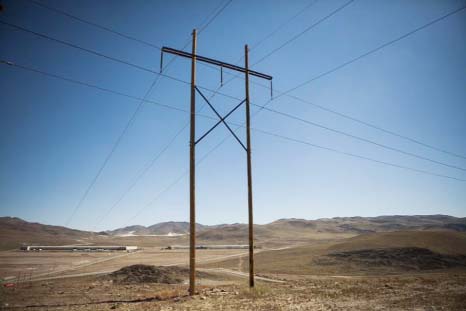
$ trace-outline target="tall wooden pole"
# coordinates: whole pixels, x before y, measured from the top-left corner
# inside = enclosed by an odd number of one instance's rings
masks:
[[[190,123],[190,262],[189,260],[190,267],[189,290],[190,295],[195,295],[195,269],[196,271],[195,263],[196,247],[195,238],[196,240],[195,231],[196,227],[195,210],[195,110],[195,89],[196,67],[196,37],[197,33],[195,28],[192,34],[192,50],[191,79],[191,90]]]
[[[254,288],[254,252],[253,229],[253,207],[252,188],[251,155],[251,148],[250,125],[250,110],[249,87],[249,70],[248,49],[248,45],[245,45],[245,82],[246,102],[245,100],[246,108],[246,124],[247,146],[247,167],[248,189],[248,200],[249,238],[249,286]]]

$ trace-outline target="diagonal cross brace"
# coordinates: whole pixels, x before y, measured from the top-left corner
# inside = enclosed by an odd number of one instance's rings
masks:
[[[196,85],[195,88],[197,91],[199,93],[209,106],[219,118],[220,120],[194,143],[196,144],[199,142],[205,137],[221,123],[225,123],[224,124],[234,137],[240,144],[244,149],[246,151],[248,150],[247,149],[240,139],[237,136],[227,123],[225,121],[226,117],[227,118],[238,108],[247,100],[245,99],[242,101],[228,113],[223,117],[222,117],[210,103],[208,100],[197,87]]]

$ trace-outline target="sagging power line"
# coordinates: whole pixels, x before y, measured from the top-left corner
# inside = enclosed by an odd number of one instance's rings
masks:
[[[351,116],[309,101],[291,94],[284,94],[286,96],[303,103],[311,105],[322,110],[361,124],[394,136],[433,150],[454,156],[459,158],[466,159],[465,156],[432,145],[396,132],[384,128],[371,123]],[[418,31],[434,24],[453,14],[463,10],[460,8],[436,19],[413,30],[402,36],[402,38],[394,39],[398,41]],[[282,25],[283,26],[287,23],[292,21],[293,19],[315,3],[315,1],[306,6],[303,10],[299,12]],[[328,18],[330,16],[326,16],[304,30],[306,32],[311,29],[319,23]],[[239,76],[237,74],[225,83],[225,85]],[[266,38],[278,30],[280,27],[265,37]],[[218,92],[214,92],[210,98],[213,98]],[[102,26],[101,29],[110,30],[106,27]],[[94,22],[88,22],[92,25],[96,25]],[[344,7],[340,7],[336,10],[338,11]],[[65,12],[61,12],[68,16],[69,14]],[[337,12],[333,11],[331,15],[335,14]],[[78,20],[83,21],[82,19],[75,17]],[[294,36],[296,40],[299,36]],[[216,91],[218,91],[221,86],[219,86]],[[283,92],[278,92],[280,96]],[[161,47],[156,46],[157,50]],[[129,37],[127,34],[123,37]],[[340,65],[334,68],[342,67]],[[312,80],[317,80],[317,77]],[[220,9],[223,10],[225,6]],[[260,84],[256,84],[258,85],[264,87]],[[29,1],[36,2],[34,0]],[[122,33],[116,33],[120,35]],[[265,57],[261,58],[265,60]]]
[[[336,115],[343,118],[350,120],[393,136],[407,141],[457,158],[466,159],[466,156],[458,153],[447,150],[444,148],[438,147],[401,133],[383,127],[350,115],[315,103],[290,93],[300,87],[320,79],[366,57],[391,45],[410,36],[443,20],[460,12],[466,8],[466,6],[454,10],[414,29],[409,31],[398,37],[390,40],[378,46],[324,72],[287,91],[281,91],[275,88],[274,92],[279,95],[273,99],[277,99],[278,97],[285,96],[302,103],[310,105],[316,108]],[[224,85],[228,84],[237,78],[242,78],[238,75],[235,75],[225,82]],[[265,58],[265,56],[260,59],[261,62],[273,54],[269,53]],[[272,101],[269,101],[262,106],[266,106]],[[261,87],[267,87],[260,84],[255,84]],[[300,36],[293,36],[296,39]]]
[[[464,171],[465,169],[461,167],[458,167],[441,162],[399,149],[373,141],[342,131],[314,122],[292,114],[283,112],[263,106],[251,103],[251,105],[270,112],[313,126],[321,128],[346,136],[372,144],[378,145],[380,147],[425,160],[445,166],[458,169]],[[38,73],[67,81],[73,83],[97,89],[98,90],[125,97],[137,100],[142,100],[140,98],[114,90],[97,86],[84,82],[60,76],[35,69],[34,69],[6,61],[1,61],[2,63]],[[145,102],[154,104],[161,107],[187,113],[189,111],[178,107],[172,106],[149,100],[145,100]],[[199,116],[212,119],[212,117],[198,113],[195,114]],[[252,115],[255,116],[259,111]],[[239,101],[241,99],[235,98]]]
[[[297,143],[306,145],[328,151],[384,165],[437,177],[445,178],[462,182],[466,182],[466,180],[452,176],[446,175],[389,162],[376,159],[361,155],[350,153],[333,148],[321,146],[316,144],[299,139],[274,133],[253,127],[251,130],[266,135]],[[0,63],[53,78],[61,80],[101,91],[135,100],[141,99],[128,94],[123,93],[94,85],[89,83],[72,79],[20,65],[10,62],[2,60]],[[140,209],[122,225],[124,227],[130,224],[145,210],[154,204],[160,198],[188,175],[189,169],[182,173],[182,174],[160,191],[158,192],[156,196]],[[231,137],[227,136],[207,152],[203,157],[196,161],[196,165],[199,165]],[[185,113],[189,113],[189,110],[149,100],[145,101],[163,108]],[[207,115],[196,113],[197,116],[209,119],[215,119]],[[244,124],[238,124],[229,122],[239,128],[245,128]]]
[[[120,144],[123,138],[126,134],[142,108],[144,101],[149,95],[159,80],[162,75],[157,75],[147,91],[134,111],[115,142],[99,168],[93,178],[65,223],[66,227],[70,224],[75,215],[80,208],[95,185],[100,176]],[[110,29],[74,16],[65,12],[43,4],[40,2],[32,0],[29,1],[47,9],[93,26],[103,30],[108,31],[128,39],[142,43],[154,48],[161,49],[157,46],[152,44]],[[206,18],[205,22],[201,23],[201,31],[205,30],[226,7],[230,4],[232,0],[227,0],[219,9],[217,8]],[[176,58],[172,58],[166,67],[168,67]],[[183,48],[184,49],[190,43],[189,39]],[[59,39],[59,43],[63,43],[65,42]],[[86,49],[88,53],[91,50]],[[116,59],[112,58],[110,59],[114,60]],[[37,34],[33,32],[32,33]]]
[[[294,98],[298,98],[297,97],[287,94],[285,95],[290,96]],[[302,100],[302,99],[301,98],[301,100]]]

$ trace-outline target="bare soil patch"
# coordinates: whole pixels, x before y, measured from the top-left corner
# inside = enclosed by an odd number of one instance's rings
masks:
[[[325,262],[328,264],[339,264],[343,261],[348,263],[354,263],[362,266],[379,267],[391,267],[406,270],[429,270],[444,269],[462,267],[466,267],[466,255],[452,255],[436,253],[428,249],[415,247],[405,247],[403,248],[373,249],[367,249],[332,253],[316,261],[322,264]],[[330,258],[334,260],[327,260],[324,260]]]
[[[189,268],[175,266],[169,267],[138,264],[121,268],[107,276],[116,283],[125,284],[153,283],[170,284],[179,284],[184,282],[189,276]],[[207,273],[200,272],[196,273],[198,277],[208,277]]]

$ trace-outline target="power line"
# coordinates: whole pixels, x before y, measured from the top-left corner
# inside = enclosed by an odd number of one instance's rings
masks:
[[[107,88],[98,86],[93,84],[69,78],[55,74],[47,72],[8,61],[0,60],[0,63],[10,66],[22,69],[28,71],[37,73],[42,75],[51,77],[72,83],[96,89],[100,91],[106,92],[112,94],[136,100],[138,101],[143,100],[143,98],[127,94],[122,92]],[[151,100],[145,100],[145,102],[169,109],[177,111],[189,113],[188,110],[177,107],[164,104]]]
[[[156,154],[151,161],[151,165],[145,166],[145,169],[143,169],[136,179],[127,190],[126,189],[121,197],[116,201],[105,215],[109,215],[114,209],[134,187],[137,183],[150,169],[160,157],[163,153],[167,151],[169,147],[173,144],[178,136],[187,128],[189,124],[189,119],[183,126],[163,149],[160,153]],[[310,3],[290,18],[284,23],[283,23],[254,46],[251,49],[255,48],[267,39],[271,37],[283,27],[292,21],[296,18],[306,10],[313,6],[319,0],[315,0]],[[213,98],[217,94],[219,90],[223,85],[219,85],[209,98],[209,100]],[[219,12],[223,11],[227,5],[229,5],[231,1],[228,1],[222,8]],[[205,102],[198,111],[202,111],[206,105]],[[203,26],[199,32],[205,29]],[[243,57],[242,57],[236,62],[238,63]],[[100,220],[96,226],[100,224]],[[227,83],[231,81],[230,79]]]
[[[150,93],[158,81],[161,76],[166,76],[155,71],[129,62],[121,60],[90,49],[84,48],[69,42],[54,38],[27,28],[0,20],[1,23],[20,30],[33,34],[37,36],[63,44],[107,59],[128,65],[141,70],[147,71],[158,75],[153,82],[126,124],[123,130],[113,145],[96,174],[73,210],[73,211],[65,224],[67,227],[87,197],[105,168],[124,137],[136,118],[144,103],[144,101]],[[62,11],[56,10],[54,8],[43,5],[43,7],[60,13],[69,17],[94,26],[104,30],[109,31],[118,35],[134,41],[142,42],[142,41],[119,32],[114,31],[106,27],[101,26],[91,22],[86,21]],[[224,10],[231,1],[229,0],[225,4],[202,28],[202,30],[206,29],[209,24]],[[41,6],[41,3],[32,0],[30,1]],[[174,61],[174,58],[167,64],[166,68]],[[149,44],[151,47],[159,48],[155,45]],[[190,43],[188,41],[184,48]],[[175,79],[181,81],[183,80]]]
[[[161,103],[153,100],[145,99],[108,88],[102,87],[82,81],[69,78],[59,75],[47,72],[37,69],[25,66],[8,61],[0,59],[0,64],[2,64],[35,73],[67,82],[83,86],[116,95],[139,101],[143,100],[146,103],[152,104],[156,106],[183,113],[189,114],[191,112],[189,110],[166,104]],[[201,114],[200,112],[196,112],[196,116],[211,120],[217,121],[219,119],[212,116],[205,114]]]
[[[321,146],[297,139],[262,130],[257,128],[252,128],[252,130],[271,136],[312,146],[318,148],[338,153],[345,155],[362,159],[382,164],[400,168],[417,172],[434,176],[452,179],[459,181],[466,181],[462,179],[446,175],[434,173],[429,171],[421,170],[412,167],[404,166],[359,155],[345,152],[335,149]],[[118,95],[138,100],[141,99],[136,97],[109,89],[103,88],[76,80],[71,79],[30,68],[2,60],[0,60],[1,63],[55,78],[96,89]],[[144,209],[153,204],[158,198],[169,190],[180,181],[187,173],[186,171],[172,183],[157,194],[157,196],[146,205]],[[196,165],[198,165],[208,157],[213,152],[222,145],[225,141],[229,139],[229,136],[227,136],[201,158]],[[152,101],[146,100],[146,102],[152,103],[164,108],[180,111],[186,113],[190,111],[172,106]],[[245,126],[230,122],[232,124],[237,126],[236,130]],[[196,114],[202,117],[213,119],[215,119],[206,115]],[[145,174],[145,168],[142,172],[141,174]],[[180,134],[183,129],[182,129],[177,133]],[[143,211],[138,211],[138,216],[141,212]],[[132,221],[137,216],[131,218]],[[169,146],[171,141],[167,146]]]
[[[393,151],[441,165],[465,171],[466,169],[435,160],[393,147],[386,145],[343,131],[338,130],[303,118],[260,105],[251,103],[250,104],[265,110],[285,117],[291,119],[299,121],[309,125],[321,128],[345,136],[371,144]],[[38,70],[4,61],[1,61],[2,63],[49,76],[59,79],[93,88],[114,94],[134,99],[140,100],[142,99],[126,94],[105,88],[100,87],[83,82],[48,73]],[[188,110],[162,104],[152,101],[144,100],[147,102],[154,103],[159,106],[188,113]],[[173,142],[175,138],[179,136],[186,126],[186,124],[167,145],[164,147],[161,153],[164,153]],[[196,113],[197,115],[213,119],[206,115]],[[256,116],[261,110],[255,112],[254,116]],[[155,157],[157,157],[157,158],[161,156],[160,154]]]
[[[157,161],[168,149],[178,137],[179,137],[186,127],[186,125],[179,130],[161,150],[157,152],[155,156],[148,162],[138,174],[136,178],[133,181],[118,198],[104,214],[100,217],[95,225],[93,230],[102,223],[106,216],[108,216],[123,200],[126,196],[137,184],[154,165]],[[185,112],[189,113],[188,111]]]
[[[67,42],[47,35],[42,33],[39,33],[27,28],[0,20],[0,24],[4,24],[11,27],[37,36],[42,38],[62,44],[85,52],[91,54],[107,59],[111,60],[115,62],[124,64],[142,71],[148,72],[178,82],[189,85],[189,82],[183,80],[154,70],[143,66],[139,65],[117,58],[104,54],[100,52],[79,46],[73,43]],[[239,100],[236,97],[226,94],[218,92],[219,95],[232,99]],[[202,86],[198,86],[198,88],[213,92],[214,91],[208,88]]]
[[[371,144],[393,151],[406,155],[427,161],[437,164],[456,169],[466,171],[466,169],[458,166],[453,165],[439,161],[426,157],[407,151],[376,142],[376,141],[371,140],[343,131],[332,128],[309,120],[287,113],[256,104],[252,104],[265,110],[285,117],[291,119],[296,120],[309,125],[320,128],[348,137],[367,143]]]
[[[282,93],[280,96],[283,95]],[[154,73],[155,73],[155,72],[154,71]]]
[[[466,159],[466,156],[446,150],[446,149],[437,147],[406,135],[400,134],[395,132],[351,116],[311,102],[300,97],[289,94],[291,92],[305,85],[337,71],[355,62],[380,50],[397,42],[408,37],[453,15],[458,13],[466,8],[466,6],[464,6],[435,19],[412,30],[396,38],[382,44],[356,57],[310,79],[284,92],[281,92],[275,89],[275,92],[279,94],[274,99],[278,98],[285,95],[300,102],[311,105],[317,108],[325,111],[356,122],[372,128],[425,147],[440,152],[459,158]],[[262,106],[266,106],[272,101],[270,100]],[[259,84],[259,86],[265,87],[263,86]]]
[[[315,107],[322,110],[361,124],[394,136],[442,153],[459,158],[466,159],[466,156],[449,151],[443,148],[437,147],[419,140],[373,124],[369,122],[356,118],[344,113],[314,103],[289,93],[304,85],[319,79],[359,60],[364,57],[376,52],[409,36],[415,33],[447,18],[465,9],[466,6],[450,12],[444,15],[410,31],[401,36],[387,42],[375,48],[329,70],[316,76],[309,80],[285,92],[281,92],[277,89],[273,90],[279,95],[274,98],[275,99],[284,95],[298,101]],[[236,78],[243,78],[239,75],[235,75],[223,85],[227,84]],[[261,84],[255,84],[264,88],[269,88]],[[272,101],[270,100],[263,106],[266,106]],[[263,57],[261,61],[265,59],[267,57]]]
[[[80,208],[92,189],[119,145],[129,129],[134,122],[146,99],[162,75],[158,74],[155,80],[154,80],[137,107],[126,124],[123,130],[113,145],[110,151],[94,177],[68,219],[65,224],[67,227],[74,217],[76,213]],[[151,44],[112,30],[106,27],[103,27],[94,23],[89,22],[66,13],[47,6],[43,6],[53,11],[58,12],[67,16],[89,24],[99,28],[116,34],[131,40],[144,43],[151,46],[151,47],[160,48]],[[202,27],[201,31],[206,29],[221,12],[230,4],[232,0],[228,0],[222,7],[212,18],[207,18],[206,22]],[[104,54],[95,52],[88,49],[82,49],[88,52],[95,54],[99,56],[104,56]],[[48,36],[41,36],[50,39],[66,45],[66,42],[61,40],[56,40]],[[167,68],[176,58],[172,58],[168,64],[164,67]],[[78,48],[78,46],[68,43],[67,45]],[[117,62],[118,60],[112,57],[106,57]],[[186,48],[190,41],[188,41],[182,49]],[[42,35],[36,32],[30,32],[36,35]],[[41,5],[42,4],[32,1],[31,2]],[[123,63],[130,65],[129,61]],[[138,70],[143,67],[137,66]],[[21,26],[22,30],[27,30]]]
[[[39,1],[33,0],[24,0],[46,9],[55,13],[60,14],[67,17],[78,21],[96,28],[116,35],[121,37],[144,45],[155,49],[160,51],[161,47],[153,43],[135,37],[124,33],[103,25],[85,19],[71,14],[67,12],[50,6],[43,3]],[[227,0],[222,6],[222,4],[214,9],[199,26],[203,28],[199,33],[205,29],[233,0]],[[216,68],[208,64],[201,64],[207,67]],[[212,17],[209,17],[214,14],[216,14]]]
[[[337,149],[326,147],[301,140],[286,136],[273,133],[255,128],[251,129],[255,131],[263,134],[298,143],[325,150],[340,154],[365,160],[381,164],[412,171],[428,175],[446,178],[463,182],[466,182],[466,179],[457,178],[447,175],[439,174],[428,171],[410,167],[406,166],[399,165],[394,163],[383,161],[368,157],[352,153],[345,152]]]
[[[326,147],[298,139],[278,134],[256,128],[251,128],[251,130],[262,134],[305,145],[339,154],[372,162],[388,166],[437,177],[445,178],[462,182],[466,182],[466,179],[463,179],[452,176],[436,173],[407,166],[405,166],[360,155],[343,151],[333,148]],[[170,190],[187,176],[190,170],[186,170],[140,209],[130,218],[125,223],[122,227],[129,225],[134,220],[146,209],[156,202],[164,194]],[[200,165],[207,157],[227,141],[232,136],[226,136],[203,156],[196,164],[196,166]],[[236,131],[240,128],[244,128],[244,124],[238,125],[237,123],[229,122],[230,124],[237,125]]]
[[[178,131],[172,139],[159,151],[139,173],[136,178],[117,200],[101,217],[98,221],[94,228],[100,224],[105,218],[108,215],[115,209],[126,196],[136,185],[139,181],[153,166],[162,155],[168,150],[171,145],[176,139],[184,130],[187,126],[187,123],[182,129]],[[200,27],[199,34],[205,30],[226,8],[233,0],[228,0],[219,8],[221,9],[216,8],[213,12],[209,14],[205,21],[200,24],[199,29]],[[172,63],[177,59],[174,56],[164,68],[165,70]],[[192,39],[189,39],[183,47],[182,50],[183,50],[188,46]],[[155,85],[160,77],[160,74],[156,79],[152,85],[150,89]],[[210,16],[213,14],[212,18]]]
[[[393,151],[437,164],[456,169],[466,171],[464,168],[453,165],[439,161],[397,148],[386,145],[358,136],[352,134],[347,132],[338,130],[297,116],[274,109],[269,108],[264,105],[260,105],[252,103],[251,104],[261,109],[255,113],[258,114],[261,110],[265,110],[288,118],[302,122],[306,124],[324,129],[329,131],[371,144]],[[128,98],[128,95],[120,92],[115,91],[111,91],[112,93],[122,95]],[[76,84],[76,80],[65,78],[68,81],[75,82]],[[98,87],[97,88],[108,92],[110,90]],[[89,86],[89,84],[80,82],[78,83],[84,85]],[[35,70],[34,71],[44,74],[45,73],[41,71]],[[16,67],[24,68],[23,66],[15,65]],[[62,78],[56,75],[52,75],[55,77]],[[239,100],[239,98],[231,97]],[[186,126],[184,124],[183,130]],[[140,101],[143,102],[144,98]],[[165,150],[169,148],[165,148]]]
[[[250,51],[250,52],[255,49],[256,49],[266,41],[277,33],[287,25],[293,21],[306,11],[316,4],[319,0],[313,0],[301,9],[295,14],[289,18],[261,39],[256,42],[257,43],[251,44]],[[243,54],[236,63],[240,61],[244,58]],[[239,75],[235,75],[235,77],[242,77]]]
[[[424,29],[453,15],[458,13],[466,8],[466,6],[464,6],[435,19],[400,36],[394,39],[384,43],[362,54],[343,63],[310,79],[305,81],[294,87],[280,94],[278,97],[282,96],[291,92],[301,87],[325,76],[343,68],[355,62],[376,52],[397,42],[418,32],[419,31]]]
[[[109,32],[126,39],[151,47],[156,49],[161,50],[159,46],[144,40],[139,39],[108,27],[104,26],[88,20],[78,17],[67,12],[47,5],[39,1],[33,0],[24,0],[46,9],[62,15],[67,16],[67,17],[89,25],[102,30]]]
[[[139,216],[142,212],[156,202],[160,197],[171,189],[177,184],[185,177],[189,174],[189,170],[190,169],[186,170],[172,182],[168,185],[162,190],[158,193],[157,192],[156,196],[140,209],[130,218],[128,219],[122,227],[126,226]],[[230,138],[230,136],[226,136],[222,141],[217,144],[211,149],[202,157],[197,161],[196,162],[196,166],[200,165],[209,155],[221,146],[224,142]],[[244,127],[242,124],[240,127]],[[234,123],[230,122],[228,122],[232,124]]]
[[[96,174],[78,202],[72,213],[64,225],[67,226],[70,224],[76,213],[80,208],[84,202],[97,181],[113,155],[119,146],[123,138],[135,120],[144,103],[144,101],[151,91],[153,87],[157,80],[155,80],[144,96],[141,100],[120,134],[117,139],[112,146],[110,151],[105,158],[104,162],[102,164],[99,168]]]
[[[279,96],[285,95],[300,102],[311,105],[317,108],[375,129],[433,150],[447,154],[459,158],[466,159],[466,156],[455,153],[442,148],[437,147],[419,140],[381,127],[351,116],[311,102],[296,96],[288,94],[290,92],[302,86],[336,71],[350,64],[387,46],[403,39],[446,18],[464,9],[466,7],[463,7],[438,18],[411,31],[404,35],[388,42],[370,51],[331,69],[321,74],[286,92],[281,92],[276,89],[275,92],[279,93]],[[160,47],[148,42],[141,40],[106,27],[83,19],[72,15],[66,12],[56,9],[34,0],[26,0],[43,7],[74,19],[120,36],[155,48],[160,50]],[[243,78],[238,75],[234,75],[231,79],[225,82],[224,85],[229,83],[236,78]],[[269,34],[262,40],[259,43],[269,37],[277,31],[274,31]],[[303,11],[299,11],[294,17],[298,16]],[[256,83],[259,86],[269,88],[261,84]],[[218,88],[211,98],[217,94]],[[303,10],[315,3],[315,2],[307,6]],[[293,17],[289,21],[293,20]]]
[[[438,147],[428,144],[416,139],[407,136],[381,127],[363,120],[356,118],[351,116],[312,102],[303,99],[293,95],[288,94],[287,96],[298,101],[315,107],[322,110],[339,116],[344,118],[361,124],[391,135],[411,142],[428,148],[437,151],[456,157],[466,159],[466,157]]]
[[[216,18],[217,17],[231,4],[232,0],[227,0],[223,6],[216,12],[214,16],[209,20],[199,29],[198,34],[202,33]],[[191,40],[190,41],[191,43]]]
[[[337,13],[348,5],[355,0],[350,0],[350,1],[341,6],[316,22],[307,27],[307,28],[287,41],[264,56],[258,61],[251,65],[254,66],[261,62],[282,48],[317,26]],[[251,51],[255,49],[260,45],[266,40],[275,34],[285,26],[296,18],[300,15],[306,10],[313,6],[313,5],[319,1],[317,0],[310,3],[301,10],[294,15],[289,19],[267,35],[257,43],[251,47]],[[229,80],[224,83],[224,85],[228,84],[237,78],[244,78],[239,74],[234,74]],[[263,84],[251,82],[262,87],[267,88],[269,87],[262,85]],[[243,55],[238,59],[237,63],[243,59]]]
[[[253,66],[256,65],[272,55],[280,50],[306,33],[323,22],[339,12],[351,4],[355,0],[351,0],[346,2],[330,13],[309,26],[305,29],[291,38],[286,41],[282,44],[267,54],[265,55],[253,64]]]
[[[17,25],[1,20],[0,19],[0,23],[24,32],[30,33],[36,36],[68,46],[91,54],[110,60],[133,67],[142,71],[148,72],[154,74],[163,76],[176,81],[183,81],[176,78],[162,74],[152,69],[145,67],[120,59],[107,55],[97,51],[82,47],[72,43],[55,38],[42,33],[37,32],[27,28]]]

